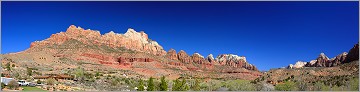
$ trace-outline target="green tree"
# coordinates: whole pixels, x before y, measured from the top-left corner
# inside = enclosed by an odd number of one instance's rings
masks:
[[[190,89],[187,83],[186,84],[186,80],[184,79],[181,81],[180,82],[177,78],[175,81],[174,79],[174,84],[172,90],[173,91],[186,91]]]
[[[200,89],[200,82],[197,78],[195,81],[195,83],[192,87],[192,90],[196,91],[200,91],[201,87]]]
[[[148,86],[147,91],[155,91],[155,87],[153,79],[155,78],[150,77],[148,81]]]
[[[181,91],[185,91],[189,90],[189,87],[187,83],[186,82],[185,78],[184,77],[181,83],[180,90]]]
[[[180,91],[181,84],[179,80],[177,79],[173,81],[172,91]]]
[[[144,87],[143,80],[141,79],[139,80],[138,89],[136,90],[140,91],[144,91],[145,90]]]
[[[10,63],[11,62],[9,62],[5,64],[5,66],[7,70],[11,70]]]
[[[161,79],[160,87],[160,91],[167,91],[168,90],[168,86],[166,80],[165,81],[165,76],[162,76]]]

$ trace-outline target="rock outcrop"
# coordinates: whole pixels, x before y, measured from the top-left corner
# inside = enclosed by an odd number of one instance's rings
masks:
[[[149,39],[147,34],[142,31],[138,32],[131,28],[130,28],[123,34],[119,34],[112,31],[108,33],[101,35],[99,31],[92,30],[88,29],[86,30],[82,28],[72,25],[65,31],[67,32],[62,32],[51,35],[49,38],[41,41],[36,41],[30,44],[30,48],[45,46],[60,45],[67,44],[70,42],[77,43],[70,46],[79,46],[84,47],[88,46],[98,48],[96,47],[101,47],[102,50],[105,45],[105,49],[114,48],[112,49],[120,48],[124,48],[128,50],[124,51],[125,53],[129,51],[144,52],[149,53],[154,55],[163,56],[167,58],[175,61],[179,61],[186,64],[194,63],[197,64],[201,64],[200,66],[201,68],[212,69],[213,65],[220,65],[239,68],[244,68],[250,70],[257,70],[255,66],[247,63],[245,56],[240,56],[229,54],[224,54],[220,55],[215,59],[212,54],[208,55],[205,59],[200,53],[195,53],[190,56],[184,51],[180,50],[177,54],[175,49],[170,49],[168,52],[164,51],[163,47],[159,45],[156,41]],[[121,65],[131,65],[132,62],[151,62],[154,60],[150,58],[130,58],[126,55],[122,55],[122,57],[116,58],[112,58],[117,56],[108,56],[99,54],[93,54],[85,53],[80,56],[95,58],[100,62],[104,64],[110,64],[109,62],[115,63],[119,63]],[[170,63],[173,64],[178,65],[180,64],[174,63]]]
[[[305,67],[331,67],[336,66],[340,64],[344,61],[347,54],[348,53],[344,52],[343,53],[338,55],[338,56],[335,57],[330,59],[323,53],[320,54],[316,60],[311,60],[311,61],[306,63],[304,66]]]
[[[330,59],[323,53],[322,52],[316,60],[313,60],[311,61],[304,66],[308,67],[331,67],[340,65],[343,61],[344,62],[347,55],[346,51],[345,53],[344,51],[343,53],[338,55],[335,57]]]
[[[198,53],[195,53],[191,56],[193,61],[194,62],[198,64],[203,64],[205,61],[204,57]]]
[[[359,45],[357,42],[357,45],[356,43],[352,49],[351,48],[345,60],[344,59],[344,63],[347,63],[353,61],[359,60]]]
[[[212,54],[209,54],[206,58],[206,60],[210,63],[215,65],[219,65],[220,64],[216,61],[215,60]]]
[[[290,69],[299,68],[303,68],[307,63],[308,62],[299,61],[294,64],[296,65],[291,64],[287,67]]]
[[[230,67],[243,68],[250,70],[253,70],[258,71],[256,67],[254,65],[250,64],[247,62],[245,57],[243,56],[239,56],[231,54],[224,54],[218,55],[215,59],[212,54],[209,54],[205,59],[201,54],[197,53],[195,53],[190,56],[184,51],[182,50],[179,51],[177,55],[175,55],[176,51],[174,49],[170,49],[167,54],[166,57],[173,60],[176,60],[174,57],[177,56],[177,61],[178,59],[179,61],[187,64],[192,63],[199,64],[205,66],[205,68],[209,69],[209,68],[214,66],[215,65],[226,66]]]
[[[250,70],[257,70],[257,69],[254,65],[250,64],[247,62],[245,57],[243,56],[239,56],[231,54],[222,54],[216,57],[218,58],[214,59],[219,62],[220,65],[225,65],[229,66],[234,67],[244,68]]]
[[[125,34],[119,34],[115,33],[112,31],[103,35],[101,35],[99,31],[91,30],[90,29],[84,30],[83,28],[74,26],[75,25],[71,25],[66,31],[67,32],[62,32],[55,34],[54,34],[49,38],[42,41],[36,41],[32,43],[31,43],[30,47],[49,45],[56,44],[61,44],[70,39],[74,39],[88,45],[99,45],[97,46],[105,45],[113,48],[120,47],[124,47],[135,51],[151,53],[152,54],[162,56],[166,54],[166,50],[165,52],[162,47],[155,41],[149,39],[147,34],[142,31],[137,33],[134,29],[130,28],[129,28]]]
[[[323,67],[331,65],[330,64],[329,58],[323,53],[320,53],[319,57],[316,59],[318,61],[315,63],[315,67]]]
[[[188,53],[184,52],[186,51],[180,50],[177,55],[178,56],[178,60],[185,63],[191,63],[192,61],[191,57],[186,54]]]
[[[176,50],[172,49],[170,49],[167,53],[166,57],[172,60],[178,60],[178,56],[177,55]]]
[[[331,59],[330,58],[331,64],[331,66],[337,66],[345,62],[345,60],[348,54],[347,52],[343,52],[343,53],[338,55],[335,57]]]

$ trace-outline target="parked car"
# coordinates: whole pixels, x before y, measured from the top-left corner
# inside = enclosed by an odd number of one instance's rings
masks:
[[[36,83],[31,83],[27,86],[32,86],[33,87],[37,85]]]
[[[25,80],[19,80],[18,83],[20,86],[29,86],[30,84],[30,82],[26,82]]]

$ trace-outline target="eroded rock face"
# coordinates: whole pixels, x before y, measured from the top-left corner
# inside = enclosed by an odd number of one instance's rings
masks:
[[[143,32],[136,32],[133,28],[129,28],[125,34],[119,34],[115,33],[112,31],[103,35],[101,35],[99,31],[91,30],[90,29],[84,30],[83,28],[74,26],[75,25],[71,25],[67,30],[66,32],[62,32],[55,34],[54,34],[49,38],[42,41],[36,41],[32,43],[31,43],[30,47],[41,46],[55,44],[61,44],[66,41],[70,39],[74,39],[88,45],[97,45],[99,46],[104,45],[115,48],[116,47],[124,47],[135,51],[146,52],[156,55],[162,56],[166,54],[166,50],[165,52],[162,47],[155,41],[149,39],[147,34]]]
[[[118,61],[116,62],[119,62],[121,64],[122,63],[135,62],[153,62],[154,60],[150,58],[136,58],[122,57],[118,57]]]
[[[347,63],[353,61],[359,60],[359,45],[357,42],[357,45],[356,43],[352,49],[351,48],[344,62],[345,63]]]
[[[173,60],[178,60],[178,57],[176,51],[174,49],[170,49],[167,53],[166,57]]]
[[[343,52],[343,53],[338,55],[330,60],[331,62],[331,66],[337,66],[343,63],[344,63],[348,53],[347,52]]]
[[[186,54],[188,53],[184,52],[186,51],[180,50],[177,55],[178,56],[178,60],[185,63],[191,63],[192,61],[191,57]]]
[[[330,62],[328,57],[323,53],[322,52],[316,60],[318,61],[315,63],[315,67],[324,67],[329,66]]]
[[[343,53],[338,55],[335,57],[331,59],[330,59],[323,53],[322,52],[316,60],[313,60],[309,62],[309,63],[304,66],[309,67],[331,67],[340,65],[343,61],[344,62],[347,55],[346,51],[345,53],[344,51]]]
[[[212,54],[209,54],[206,58],[206,60],[210,63],[215,65],[219,65],[220,64],[216,61],[215,60]]]
[[[203,64],[205,61],[204,57],[198,53],[195,53],[191,56],[193,61],[194,62],[198,64]]]

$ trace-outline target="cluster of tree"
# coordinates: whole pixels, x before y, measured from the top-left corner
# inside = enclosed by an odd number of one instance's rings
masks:
[[[155,84],[154,82],[154,78],[150,77],[148,81],[147,82],[147,89],[145,90],[150,91],[155,91],[157,90],[162,91],[166,91],[168,90],[168,86],[166,80],[165,81],[165,76],[163,76],[162,78],[161,76],[160,83],[158,86],[159,88],[157,89]],[[138,89],[136,90],[140,91],[144,91],[145,89],[145,85],[142,79],[140,79],[137,87]]]
[[[185,79],[184,79],[181,81],[180,82],[177,78],[175,81],[174,79],[174,85],[173,83],[172,91],[185,91],[189,90],[189,85],[187,84]]]
[[[150,77],[148,81],[147,82],[147,86],[142,79],[140,79],[137,86],[136,86],[138,91],[168,91],[168,83],[165,79],[165,76],[163,76],[162,78],[161,76],[160,83],[156,84],[154,80],[154,78]],[[183,80],[181,81],[178,79],[174,80],[173,79],[173,84],[171,88],[172,91],[189,91],[187,90],[199,91],[200,89],[200,81],[196,79],[194,84],[193,85],[189,85],[185,79],[181,79]],[[144,88],[147,87],[146,89]]]

